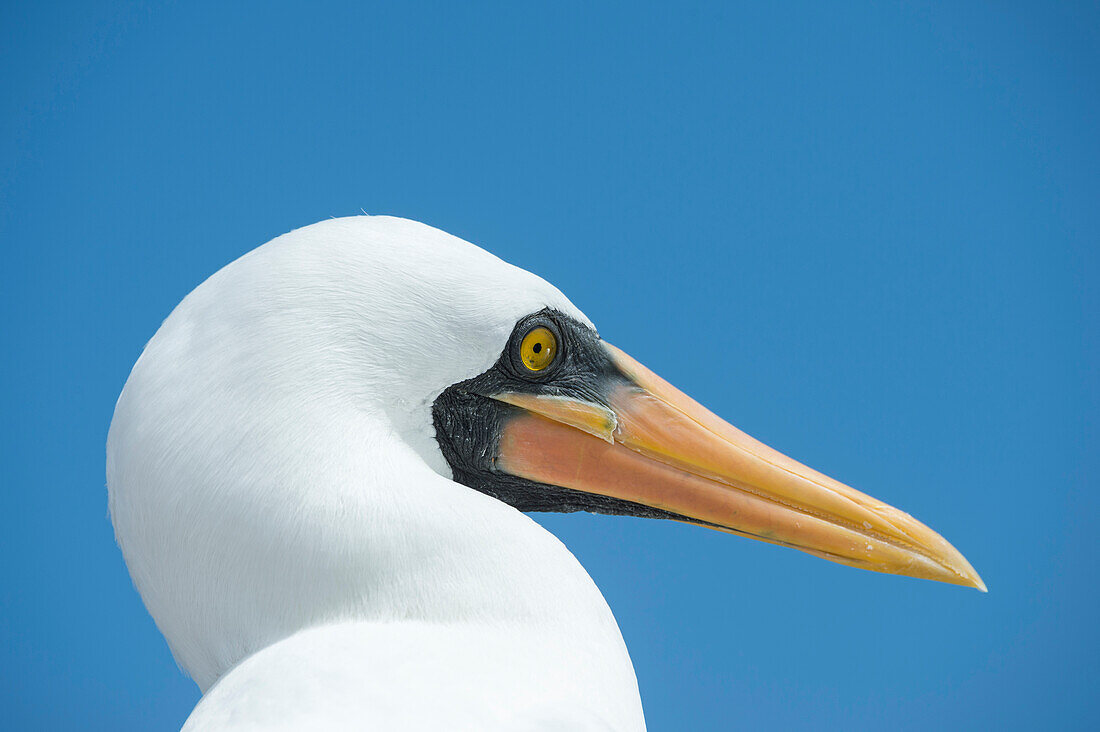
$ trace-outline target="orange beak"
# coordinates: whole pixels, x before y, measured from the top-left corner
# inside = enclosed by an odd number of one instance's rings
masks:
[[[521,409],[506,422],[501,434],[497,466],[500,470],[529,480],[632,502],[674,514],[684,521],[793,548],[839,563],[869,570],[924,578],[986,590],[984,583],[964,557],[942,537],[907,514],[794,461],[731,426],[617,348],[604,343],[612,360],[626,379],[607,396],[608,405],[562,397],[506,392],[492,397]]]

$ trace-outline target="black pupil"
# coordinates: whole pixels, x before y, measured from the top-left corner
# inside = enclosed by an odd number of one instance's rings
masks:
[[[533,352],[537,354],[537,353],[541,352],[542,348],[542,346],[541,342],[536,342],[532,347]]]

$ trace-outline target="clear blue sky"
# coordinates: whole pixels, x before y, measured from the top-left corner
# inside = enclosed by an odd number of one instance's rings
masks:
[[[0,526],[0,704],[4,729],[177,729],[197,699],[132,588],[107,519],[103,447],[115,399],[144,343],[185,293],[238,255],[291,228],[361,210],[417,218],[473,241],[559,285],[600,327],[601,333],[744,429],[809,464],[914,513],[959,546],[988,582],[990,593],[846,569],[795,552],[674,523],[579,515],[539,517],[574,551],[606,594],[632,653],[651,730],[754,728],[1097,728],[1100,724],[1098,373],[1100,296],[1100,11],[1077,3],[776,3],[757,9],[683,4],[504,3],[465,8],[385,4],[178,3],[5,3],[0,12],[0,290],[3,481]]]

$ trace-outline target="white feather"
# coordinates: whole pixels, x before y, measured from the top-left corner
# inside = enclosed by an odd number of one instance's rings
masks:
[[[119,399],[107,441],[107,472],[111,517],[132,578],[177,660],[206,693],[186,729],[644,729],[634,672],[613,616],[594,584],[564,545],[520,512],[454,481],[434,439],[430,407],[442,389],[484,371],[497,359],[517,319],[549,306],[588,322],[553,286],[455,237],[410,220],[365,216],[325,221],[281,236],[220,270],[185,298],[146,346]]]

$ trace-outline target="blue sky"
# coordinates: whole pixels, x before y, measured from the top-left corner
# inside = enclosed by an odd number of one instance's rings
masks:
[[[107,519],[103,447],[115,399],[143,345],[186,292],[238,255],[291,228],[360,210],[414,217],[471,240],[557,284],[615,342],[737,425],[794,457],[911,512],[958,545],[988,582],[990,594],[842,568],[792,551],[668,522],[576,515],[538,517],[574,551],[604,591],[632,653],[651,730],[754,728],[1096,728],[1100,722],[1097,448],[1100,203],[1100,13],[1094,3],[776,3],[761,7],[571,3],[470,5],[321,3],[5,4],[0,10],[0,310],[5,345],[0,365],[4,479],[0,517],[0,695],[7,729],[177,729],[197,699],[132,588]]]

